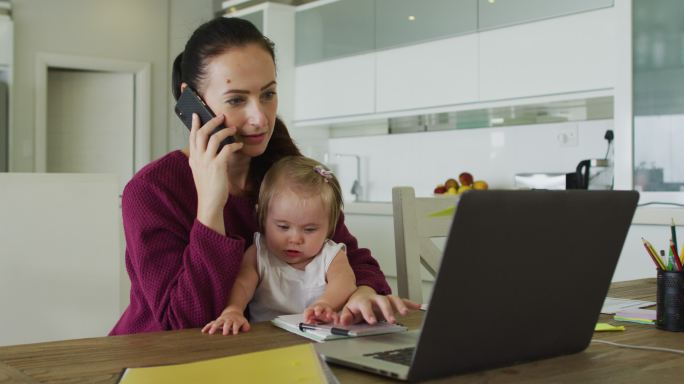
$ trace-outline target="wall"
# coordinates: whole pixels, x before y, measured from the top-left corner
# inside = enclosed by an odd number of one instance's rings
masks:
[[[211,18],[213,5],[211,0],[194,1],[190,0],[114,0],[15,0],[13,4],[13,18],[15,23],[14,78],[14,120],[11,145],[12,149],[11,171],[33,171],[35,55],[42,52],[151,63],[152,70],[151,115],[152,139],[152,157],[156,158],[168,151],[170,80],[170,47],[177,52],[177,45],[174,39],[183,36],[191,23],[195,22],[200,14]]]
[[[0,345],[50,341],[71,338],[106,336],[120,316],[119,301],[120,273],[126,273],[119,270],[120,256],[118,227],[120,218],[118,199],[119,181],[115,175],[82,174],[0,173],[0,265]]]
[[[170,0],[171,7],[169,17],[169,48],[167,61],[169,64],[167,83],[163,87],[168,97],[168,149],[172,150],[185,147],[188,143],[189,132],[175,114],[174,109],[175,101],[171,92],[170,86],[172,66],[173,61],[179,53],[183,51],[185,44],[195,29],[200,25],[213,17],[213,11],[220,9],[220,1],[214,0],[203,0],[202,2],[190,0]]]
[[[330,138],[328,150],[329,161],[334,162],[346,199],[354,199],[349,192],[356,174],[355,161],[350,158],[336,159],[335,153],[355,153],[362,157],[362,182],[365,200],[376,201],[391,201],[391,187],[401,185],[409,185],[415,188],[417,196],[430,196],[435,186],[450,177],[456,178],[462,171],[468,171],[477,179],[486,180],[492,188],[513,188],[513,174],[527,172],[573,172],[581,159],[598,158],[605,156],[607,142],[603,139],[606,129],[612,129],[612,120],[598,120],[583,122],[563,123],[447,131],[345,138]],[[578,141],[577,146],[561,146],[557,138],[559,132],[577,127]]]

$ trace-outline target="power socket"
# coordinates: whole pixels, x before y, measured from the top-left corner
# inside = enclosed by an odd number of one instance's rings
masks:
[[[557,129],[556,136],[556,140],[560,147],[573,147],[578,146],[578,129],[576,125],[564,127]]]

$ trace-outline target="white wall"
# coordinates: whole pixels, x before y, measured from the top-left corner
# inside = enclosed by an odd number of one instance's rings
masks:
[[[175,101],[171,93],[170,81],[171,77],[173,61],[179,53],[183,51],[185,44],[195,29],[200,25],[213,17],[212,6],[215,10],[217,5],[217,0],[212,1],[204,0],[200,1],[190,0],[169,0],[171,6],[169,16],[169,45],[167,63],[168,61],[168,82],[164,89],[168,98],[168,149],[170,150],[182,148],[188,145],[189,132],[179,119],[175,114],[174,109]],[[218,2],[218,9],[220,9],[220,2]]]
[[[207,20],[212,14],[213,4],[212,0],[60,0],[15,0],[13,4],[12,16],[15,24],[13,129],[11,147],[11,171],[33,171],[35,58],[37,53],[43,52],[151,63],[152,69],[152,108],[151,113],[152,141],[152,157],[156,158],[167,152],[170,144],[167,139],[169,127],[171,48],[176,54],[178,44],[175,39],[185,35],[191,24],[203,18],[196,15],[206,15]]]
[[[513,174],[527,172],[573,172],[581,159],[598,158],[605,156],[607,142],[603,139],[606,129],[612,129],[612,120],[598,120],[594,121],[476,129],[344,138],[330,138],[328,151],[329,157],[335,164],[347,200],[354,199],[349,192],[356,175],[355,162],[349,158],[335,159],[335,153],[355,153],[362,157],[362,181],[367,201],[391,201],[391,187],[401,185],[409,185],[415,188],[417,196],[430,196],[436,185],[451,177],[456,178],[461,172],[468,171],[477,179],[487,180],[491,188],[513,188]],[[559,130],[577,127],[578,142],[576,146],[565,147],[560,145],[557,138]]]
[[[119,182],[117,175],[99,174],[76,174],[0,173],[0,307],[0,345],[5,345],[75,338],[105,336],[120,317],[119,300],[120,270],[120,244],[118,196]]]

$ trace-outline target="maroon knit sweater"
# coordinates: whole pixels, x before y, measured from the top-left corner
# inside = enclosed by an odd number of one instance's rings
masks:
[[[197,195],[187,157],[180,151],[174,151],[147,165],[134,176],[124,189],[122,203],[123,218],[126,243],[126,267],[131,281],[130,304],[109,335],[114,335],[200,327],[219,316],[226,305],[246,248],[250,246],[257,228],[254,198],[230,196],[224,210],[226,236],[221,235],[196,221]],[[381,294],[390,294],[390,289],[376,260],[372,258],[368,249],[358,248],[357,240],[350,234],[341,217],[332,241],[346,244],[349,261],[356,276],[357,284],[370,286]]]

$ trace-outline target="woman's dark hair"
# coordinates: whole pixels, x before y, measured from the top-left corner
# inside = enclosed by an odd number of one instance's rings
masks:
[[[262,34],[253,24],[245,19],[218,17],[203,24],[195,30],[185,45],[184,51],[177,56],[173,63],[172,78],[172,92],[176,101],[180,96],[180,87],[183,82],[195,90],[206,75],[206,67],[211,59],[233,48],[255,44],[262,48],[269,53],[275,64],[274,43]],[[302,154],[294,143],[284,123],[277,116],[272,136],[264,153],[252,159],[248,176],[250,194],[257,195],[260,183],[269,167],[282,157]]]

